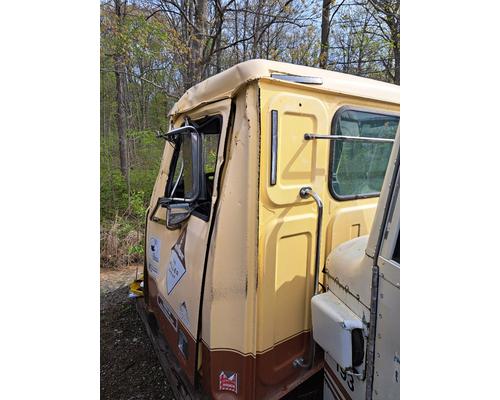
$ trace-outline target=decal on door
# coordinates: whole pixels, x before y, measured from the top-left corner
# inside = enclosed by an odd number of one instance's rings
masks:
[[[183,301],[180,305],[179,310],[179,318],[182,322],[187,328],[190,328],[190,324],[188,312],[186,303],[184,302]]]
[[[157,299],[158,305],[161,310],[164,314],[174,329],[176,332],[177,330],[177,320],[175,316],[175,314],[173,310],[166,300],[164,299],[159,295],[158,295]]]
[[[167,294],[170,294],[174,288],[184,275],[186,271],[184,250],[185,246],[186,235],[187,229],[185,229],[180,235],[176,243],[171,250],[170,261],[167,270]]]
[[[151,237],[149,241],[148,254],[149,255],[148,260],[148,270],[151,275],[155,277],[158,276],[160,256],[161,242],[157,237]]]
[[[221,371],[219,375],[219,390],[222,391],[229,391],[233,392],[237,394],[238,392],[238,377],[237,373],[224,371]]]

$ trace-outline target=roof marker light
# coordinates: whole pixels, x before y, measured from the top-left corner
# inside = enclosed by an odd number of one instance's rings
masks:
[[[279,74],[273,73],[272,72],[271,77],[276,79],[288,81],[296,83],[311,84],[317,85],[321,85],[324,83],[323,82],[322,78],[318,77],[308,76],[299,76],[295,75]]]

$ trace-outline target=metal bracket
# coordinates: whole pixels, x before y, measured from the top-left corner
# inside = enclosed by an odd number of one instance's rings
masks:
[[[324,139],[345,142],[353,142],[374,143],[394,143],[394,139],[382,138],[370,137],[352,136],[330,135],[319,134],[305,133],[303,139],[308,140]]]

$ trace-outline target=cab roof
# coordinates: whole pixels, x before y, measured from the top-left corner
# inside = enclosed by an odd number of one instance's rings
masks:
[[[286,84],[306,86],[312,89],[318,89],[397,104],[400,102],[400,93],[399,86],[375,80],[322,69],[266,60],[256,59],[240,63],[193,86],[179,99],[169,112],[170,117],[192,109],[200,105],[227,98],[231,98],[241,87],[252,81],[260,79],[267,79],[283,82],[283,79],[273,78],[273,74],[320,78],[323,83],[313,85],[309,84],[288,82]]]

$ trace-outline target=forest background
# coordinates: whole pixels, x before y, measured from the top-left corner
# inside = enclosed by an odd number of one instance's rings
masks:
[[[101,1],[100,32],[100,230],[101,267],[113,267],[142,262],[144,217],[163,152],[164,141],[156,139],[156,131],[167,131],[167,113],[180,96],[193,85],[242,61],[259,58],[317,67],[399,84],[400,80],[400,7],[398,0],[127,0]]]

